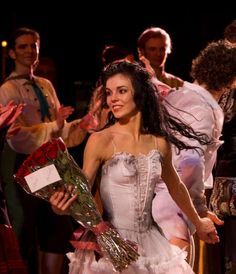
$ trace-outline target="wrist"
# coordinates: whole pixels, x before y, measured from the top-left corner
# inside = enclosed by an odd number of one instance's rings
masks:
[[[58,130],[61,130],[64,126],[64,120],[56,120],[58,128]]]
[[[98,126],[98,120],[96,116],[91,112],[88,113],[88,114],[83,117],[79,123],[80,128],[83,130],[90,132],[95,131]]]
[[[208,216],[208,212],[210,211],[202,211],[198,213],[201,218],[203,218]]]
[[[199,216],[197,216],[193,223],[197,231],[201,226],[202,222],[201,221],[201,217]]]

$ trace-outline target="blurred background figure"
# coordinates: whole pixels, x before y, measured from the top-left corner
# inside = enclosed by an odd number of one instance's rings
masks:
[[[133,52],[121,46],[117,45],[113,44],[115,45],[106,45],[103,50],[101,59],[103,64],[103,66],[105,66],[113,62],[113,61],[117,61],[123,59],[124,59],[127,61],[133,62],[134,60],[134,56]]]
[[[28,274],[27,269],[24,263],[20,254],[18,241],[15,233],[11,225],[9,218],[6,204],[3,190],[5,186],[4,182],[0,175],[0,274]],[[2,153],[3,148],[6,138],[10,138],[12,136],[17,133],[18,129],[14,128],[10,128],[10,126],[17,118],[21,113],[24,105],[15,105],[12,101],[4,107],[0,104],[0,153]],[[1,162],[0,166],[2,170]]]
[[[171,52],[172,47],[171,40],[170,36],[164,29],[156,27],[152,27],[143,31],[139,37],[137,44],[139,55],[143,55],[149,60],[150,64],[154,70],[156,75],[157,79],[171,87],[177,88],[183,86],[183,80],[176,76],[165,71],[165,66],[168,56]]]
[[[236,43],[236,19],[234,20],[228,25],[226,27],[224,30],[224,38],[231,42],[232,43]]]
[[[34,197],[24,192],[20,186],[12,182],[12,175],[17,169],[28,155],[44,143],[54,138],[59,137],[63,138],[68,147],[77,146],[83,141],[87,134],[88,130],[87,126],[94,118],[89,115],[84,119],[76,119],[68,123],[66,119],[73,113],[74,109],[70,106],[65,106],[60,103],[53,85],[47,78],[37,76],[34,71],[39,62],[40,40],[40,36],[38,32],[32,29],[26,28],[20,28],[15,30],[9,42],[9,55],[14,65],[12,72],[0,87],[0,103],[5,106],[12,100],[17,104],[24,103],[24,109],[17,120],[17,125],[21,128],[12,138],[8,140],[8,151],[13,151],[16,157],[10,160],[6,157],[4,162],[8,169],[13,165],[11,172],[6,180],[5,195],[7,203],[10,220],[18,238],[21,254],[28,268],[30,274],[44,273],[51,274],[61,274],[65,258],[65,253],[72,248],[69,241],[74,229],[74,222],[70,216],[59,216],[53,213],[49,204]],[[41,257],[38,256],[38,251],[40,251]]]
[[[103,50],[102,53],[101,58],[103,66],[104,67],[115,61],[124,60],[131,62],[134,62],[135,58],[134,53],[131,51],[119,45],[112,44],[110,45],[106,45]],[[99,78],[97,81],[95,90],[93,92],[89,105],[90,112],[93,112],[97,117],[98,122],[99,120],[99,125],[97,129],[97,130],[103,128],[103,127],[106,123],[107,117],[107,115],[109,111],[108,107],[106,106],[101,105],[102,97],[102,89],[101,91],[102,86]]]
[[[223,112],[218,103],[221,96],[232,88],[236,86],[236,48],[230,43],[224,40],[220,40],[208,44],[192,62],[191,75],[193,79],[193,84],[185,81],[182,88],[171,91],[166,98],[169,112],[174,116],[183,120],[196,131],[206,135],[210,138],[211,143],[201,146],[201,152],[197,153],[191,149],[182,150],[179,154],[174,146],[172,150],[173,159],[173,163],[180,177],[188,189],[193,202],[197,211],[201,217],[209,217],[216,225],[222,225],[223,223],[217,216],[208,209],[208,197],[207,192],[213,188],[213,179],[212,172],[216,160],[217,150],[221,144],[220,138],[224,117]],[[172,243],[184,249],[188,247],[195,229],[183,213],[172,200],[164,184],[159,184],[156,188],[156,195],[153,201],[153,218],[159,224],[167,238]],[[190,138],[185,142],[192,145],[196,142]],[[184,140],[180,135],[179,140]]]
[[[216,188],[222,179],[231,180],[232,183],[236,183],[236,108],[236,90],[235,88],[222,96],[219,103],[224,112],[225,118],[222,134],[222,139],[224,142],[219,151],[215,174],[214,188],[215,186]],[[236,216],[224,216],[224,226],[218,228],[220,239],[220,243],[216,245],[217,249],[206,245],[207,251],[205,255],[206,261],[206,266],[213,271],[211,272],[201,271],[205,274],[211,273],[222,274],[236,274],[236,269]],[[236,19],[224,28],[224,38],[230,42],[236,45]],[[215,263],[215,258],[218,258],[217,263]],[[230,201],[225,201],[229,204]],[[210,263],[207,263],[207,259]]]

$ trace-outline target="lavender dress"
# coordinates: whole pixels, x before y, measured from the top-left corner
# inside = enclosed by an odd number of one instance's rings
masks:
[[[184,273],[189,274],[194,273],[185,260],[186,252],[182,251],[178,248],[169,244],[156,225],[154,225],[151,215],[151,211],[152,201],[156,184],[160,180],[161,172],[161,156],[157,149],[153,149],[146,155],[141,154],[137,156],[123,152],[118,152],[114,153],[113,157],[105,163],[102,169],[102,176],[100,188],[101,196],[103,204],[108,216],[108,220],[116,227],[122,237],[134,241],[138,244],[139,259],[122,272],[124,274],[176,274]],[[109,274],[116,273],[113,268],[110,262],[103,258],[96,261],[93,251],[86,251],[86,252],[78,250],[74,253],[67,254],[70,260],[70,273],[77,274]]]

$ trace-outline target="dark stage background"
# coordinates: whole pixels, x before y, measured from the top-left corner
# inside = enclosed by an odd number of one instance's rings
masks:
[[[195,2],[190,4],[195,8],[182,7],[175,4],[161,4],[156,1],[144,1],[143,5],[137,4],[132,0],[133,8],[127,8],[128,0],[126,2],[114,1],[95,3],[91,1],[83,4],[83,8],[80,2],[72,4],[68,1],[60,4],[56,3],[50,3],[54,8],[48,7],[48,3],[39,2],[23,3],[17,5],[13,2],[11,7],[1,10],[0,23],[0,41],[7,39],[8,35],[17,27],[25,26],[36,29],[41,34],[41,56],[49,56],[55,61],[58,71],[58,86],[57,91],[61,102],[65,104],[78,105],[83,93],[90,94],[101,69],[101,53],[105,44],[117,43],[132,50],[136,55],[136,42],[139,35],[146,27],[157,26],[164,28],[171,35],[173,46],[173,50],[168,59],[165,70],[190,81],[189,73],[191,61],[208,42],[222,37],[224,27],[236,18],[236,12],[231,1],[224,1],[218,6],[212,3],[212,8],[205,9],[205,2]],[[10,69],[7,64],[7,74]]]

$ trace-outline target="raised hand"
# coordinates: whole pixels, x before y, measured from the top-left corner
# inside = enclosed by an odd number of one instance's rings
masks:
[[[99,123],[99,119],[97,115],[90,112],[82,118],[79,124],[80,128],[81,128],[89,132],[94,130],[98,127]]]
[[[21,125],[15,122],[10,126],[10,127],[7,132],[6,137],[8,139],[9,139],[16,135],[20,130],[21,129]]]
[[[4,106],[0,105],[0,128],[7,127],[11,125],[18,117],[22,112],[24,107],[24,104],[20,104],[16,105],[12,99],[6,106]]]
[[[143,63],[145,68],[149,74],[150,76],[151,77],[155,77],[155,72],[151,65],[149,60],[142,54],[140,50],[138,50],[139,60]]]
[[[74,108],[70,106],[66,106],[66,107],[63,105],[61,105],[58,111],[57,116],[56,122],[57,122],[59,129],[62,129],[64,126],[65,120],[74,112]]]

